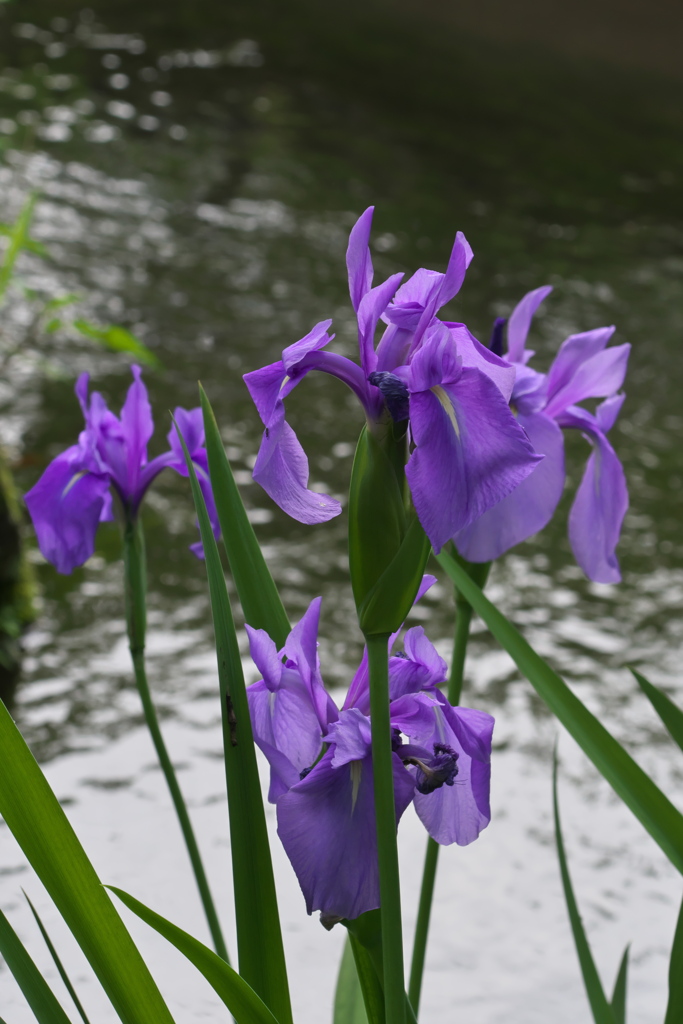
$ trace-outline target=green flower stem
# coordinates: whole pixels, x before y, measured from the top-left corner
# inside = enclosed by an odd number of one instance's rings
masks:
[[[427,943],[440,846],[429,836],[427,842],[414,939],[408,994],[409,1000],[417,1015],[420,1000]]]
[[[427,842],[416,924],[408,993],[411,1003],[417,1015],[419,1007],[426,951],[439,854],[439,845],[430,837]],[[447,693],[449,702],[455,706],[459,705],[462,691],[466,655],[473,610],[455,586],[454,593],[456,609],[454,644]],[[491,563],[465,563],[469,575],[483,588],[488,577]]]
[[[159,725],[147,679],[145,665],[146,607],[146,566],[144,536],[140,521],[128,520],[124,528],[124,557],[126,616],[129,644],[137,686],[141,697],[145,718],[156,752],[170,792],[187,848],[216,952],[221,957],[229,963],[227,950],[188,812]]]
[[[372,753],[378,857],[379,866],[385,1007],[387,1024],[405,1024],[405,1000],[401,908],[393,772],[393,762],[389,705],[388,658],[388,634],[366,636],[369,668],[372,733]]]

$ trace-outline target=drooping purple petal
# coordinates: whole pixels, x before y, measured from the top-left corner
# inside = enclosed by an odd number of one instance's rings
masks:
[[[526,294],[515,308],[509,318],[507,331],[508,341],[508,358],[512,363],[526,363],[525,350],[526,341],[532,318],[541,303],[552,290],[552,286],[543,286]]]
[[[263,422],[267,428],[277,412],[279,403],[286,397],[314,365],[300,366],[306,357],[324,348],[332,339],[327,331],[333,321],[328,320],[317,323],[308,334],[283,350],[281,360],[245,374],[243,378]]]
[[[294,432],[284,419],[284,406],[279,402],[279,407],[265,431],[253,472],[253,478],[285,512],[302,523],[311,524],[327,521],[341,513],[341,506],[339,502],[327,495],[309,490],[307,486],[309,475],[308,459]]]
[[[434,548],[438,552],[447,541],[513,490],[531,472],[542,457],[536,454],[524,432],[511,413],[500,391],[490,379],[478,370],[458,365],[448,330],[445,337],[435,331],[411,362],[410,401],[411,433],[416,447],[409,460],[406,472],[417,514]]]
[[[518,422],[524,428],[535,451],[545,457],[528,477],[498,503],[469,525],[455,535],[454,539],[460,555],[472,562],[485,562],[494,560],[511,548],[545,527],[552,517],[562,494],[565,479],[563,438],[562,432],[555,422],[540,412],[529,416],[519,415]]]
[[[593,417],[584,410],[574,407],[562,416],[562,425],[582,430],[593,446],[581,483],[577,491],[569,516],[569,536],[573,552],[579,565],[589,578],[599,583],[617,583],[621,578],[618,560],[615,552],[625,514],[628,508],[628,492],[623,468],[614,450],[600,428],[600,421],[612,425],[621,404],[608,399],[609,405],[602,413]]]
[[[105,508],[105,502],[110,484],[109,476],[96,470],[97,464],[92,455],[80,444],[68,449],[51,462],[37,483],[25,496],[25,501],[33,522],[41,551],[46,559],[52,563],[59,573],[68,574],[81,565],[93,554],[97,528]]]
[[[331,916],[351,919],[379,906],[379,882],[374,804],[372,759],[369,755],[336,768],[332,766],[333,750],[329,750],[305,778],[281,797],[277,805],[278,833],[295,872],[305,898],[308,913],[319,910]],[[412,798],[415,782],[396,755],[392,755],[397,824]]]

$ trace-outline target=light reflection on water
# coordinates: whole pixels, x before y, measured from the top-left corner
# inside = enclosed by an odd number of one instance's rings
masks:
[[[85,18],[59,30],[25,25],[14,37],[42,47],[41,62],[0,76],[0,129],[11,142],[0,170],[2,220],[15,216],[28,190],[40,189],[33,235],[49,247],[52,263],[25,257],[25,282],[50,294],[80,291],[82,315],[128,325],[159,353],[167,372],[149,380],[161,447],[168,406],[196,404],[195,379],[202,377],[216,408],[236,474],[291,616],[298,619],[313,595],[324,594],[321,660],[329,686],[345,687],[361,653],[346,574],[344,517],[313,530],[288,521],[249,480],[260,431],[239,375],[269,360],[318,320],[334,315],[337,351],[354,354],[354,326],[345,291],[343,259],[348,229],[368,201],[378,199],[377,274],[445,262],[454,229],[464,227],[478,254],[456,312],[484,338],[493,315],[505,315],[525,289],[549,281],[557,288],[535,330],[539,365],[546,368],[562,337],[575,330],[615,321],[619,340],[634,343],[627,401],[615,442],[625,461],[632,499],[622,547],[624,582],[618,589],[587,583],[573,563],[565,533],[567,507],[542,537],[507,557],[492,575],[490,594],[669,793],[679,791],[682,772],[674,752],[624,666],[630,662],[678,693],[682,630],[680,407],[676,381],[683,316],[679,225],[628,212],[587,217],[565,197],[530,215],[458,178],[452,202],[453,170],[422,166],[418,152],[402,148],[414,178],[398,197],[370,185],[396,141],[380,142],[349,175],[341,136],[320,155],[293,132],[291,118],[311,116],[302,97],[285,77],[267,74],[261,45],[239,34],[214,48],[161,46],[142,31],[116,32]],[[444,853],[424,997],[424,1024],[454,1011],[482,1024],[585,1020],[587,1012],[559,885],[550,814],[549,761],[558,727],[479,623],[474,626],[466,701],[497,714],[492,825],[472,847]],[[206,930],[185,869],[184,853],[131,684],[121,613],[119,546],[114,528],[102,529],[97,557],[70,579],[40,568],[45,591],[42,617],[27,638],[26,673],[16,699],[16,716],[104,879],[132,892],[201,936]],[[216,682],[203,568],[185,549],[194,538],[193,513],[184,482],[168,474],[146,501],[150,564],[149,670],[160,713],[230,933],[231,902]],[[632,940],[631,1014],[645,1024],[662,1019],[666,966],[678,895],[673,870],[567,738],[562,736],[561,802],[572,871],[585,920],[608,986],[625,942]],[[34,361],[19,359],[4,401],[3,436],[24,460],[21,477],[28,487],[44,462],[76,439],[80,415],[71,390],[75,373],[96,366],[96,381],[116,407],[128,384],[119,359],[57,336],[48,377],[38,385]],[[323,376],[308,379],[289,400],[291,419],[310,453],[313,485],[342,496],[361,417],[353,399]],[[321,958],[321,946],[338,949],[342,936],[307,918],[287,861],[273,842],[299,1021],[317,1020],[330,1004],[336,960]],[[132,927],[181,1020],[215,1019],[218,1007],[181,958],[133,920]],[[58,936],[61,927],[4,828],[0,832],[0,901],[52,979],[18,890],[24,885]],[[409,815],[401,830],[407,928],[413,921],[425,836]],[[450,653],[450,593],[439,584],[416,611],[445,658]],[[112,1020],[76,953],[66,953],[95,1020]],[[15,1024],[32,1019],[3,969],[0,1006]],[[60,67],[61,48],[98,59],[98,82]],[[572,489],[588,452],[578,437],[567,444]],[[26,304],[18,299],[9,304],[5,329],[13,336],[25,328]],[[654,167],[646,195],[669,187]],[[630,174],[622,188],[636,193],[645,178]],[[240,634],[248,679],[256,678]]]

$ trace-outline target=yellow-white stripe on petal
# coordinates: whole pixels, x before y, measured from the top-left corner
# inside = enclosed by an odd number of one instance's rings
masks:
[[[352,786],[352,807],[351,809],[352,815],[357,802],[362,772],[362,761],[353,761],[350,763],[350,767]]]
[[[437,385],[430,389],[437,398],[440,404],[444,410],[453,428],[457,439],[460,440],[460,430],[454,408],[450,398],[446,392],[441,386]]]

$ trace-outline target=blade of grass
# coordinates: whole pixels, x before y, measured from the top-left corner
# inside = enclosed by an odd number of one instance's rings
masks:
[[[366,1011],[362,985],[360,980],[353,949],[351,936],[347,934],[345,943],[336,986],[333,1013],[333,1024],[368,1024],[368,1015]],[[374,1013],[370,1024],[384,1024],[383,999],[381,1017]],[[375,985],[378,986],[375,972],[371,964],[367,964],[374,977]]]
[[[71,1022],[4,914],[0,910],[0,951],[36,1018],[39,1024],[71,1024]]]
[[[176,425],[186,461],[199,523],[209,587],[217,654],[233,865],[233,876],[240,973],[282,1024],[292,1024],[288,983],[266,822],[241,659],[226,585],[218,550],[194,467],[181,433]]]
[[[664,1024],[679,1024],[683,1019],[683,901],[682,903],[677,922],[669,965],[669,995],[666,1015]]]
[[[35,244],[29,237],[29,230],[35,205],[38,197],[36,193],[32,193],[26,200],[14,224],[7,226],[7,230],[3,232],[9,239],[0,268],[0,304],[2,303],[6,291],[13,274],[16,261],[22,249],[34,248]],[[44,251],[39,254],[44,255]]]
[[[25,891],[24,896],[30,908],[57,969],[64,984],[84,1024],[90,1024],[83,1007],[71,982],[64,968],[60,958],[38,913]]]
[[[626,1024],[626,1008],[627,982],[630,946],[627,946],[624,951],[617,975],[610,1004],[616,1024]]]
[[[123,1024],[173,1024],[173,1019],[141,956],[95,872],[58,801],[3,703],[0,701],[0,813],[51,897],[94,970]]]
[[[641,688],[650,701],[652,705],[670,734],[681,750],[683,750],[683,711],[662,691],[651,683],[636,670],[631,668],[630,670]]]
[[[557,749],[553,753],[553,804],[555,835],[564,894],[585,987],[595,1024],[616,1024],[615,1017],[605,995],[593,958],[576,901],[571,882],[560,823],[557,787]]]
[[[552,712],[565,727],[622,800],[634,814],[678,870],[683,873],[683,816],[599,721],[572,692],[566,684],[530,646],[512,624],[486,597],[461,566],[444,550],[436,557],[452,581],[463,594],[501,645],[506,650]]]
[[[197,939],[117,887],[107,886],[134,913],[169,941],[176,948],[199,970],[233,1015],[237,1024],[279,1024],[268,1008],[243,978],[212,950]]]
[[[291,627],[276,587],[243,504],[228,461],[215,417],[207,396],[200,384],[200,396],[204,419],[205,439],[211,482],[221,529],[222,539],[245,618],[251,627],[265,629],[280,649],[284,645]]]

